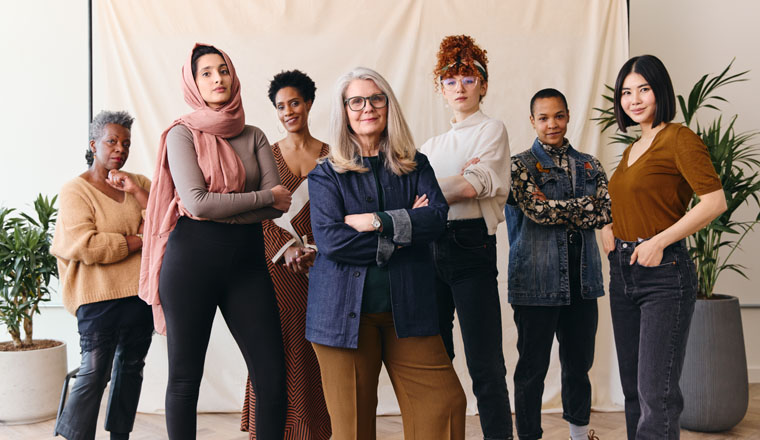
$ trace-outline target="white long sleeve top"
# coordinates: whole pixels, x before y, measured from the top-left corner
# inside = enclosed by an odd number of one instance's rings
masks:
[[[420,151],[428,157],[438,179],[460,174],[465,163],[476,157],[480,159],[479,163],[468,166],[462,175],[474,188],[477,194],[475,198],[451,204],[448,215],[449,220],[484,218],[490,234],[495,234],[498,224],[504,221],[504,207],[510,191],[510,151],[507,131],[505,125],[500,121],[489,117],[479,110],[461,122],[451,121],[452,128],[445,133],[431,138],[421,146]]]

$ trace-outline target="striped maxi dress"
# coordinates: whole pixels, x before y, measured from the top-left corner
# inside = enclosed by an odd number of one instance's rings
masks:
[[[331,435],[330,421],[324,398],[318,361],[311,345],[305,338],[305,326],[308,284],[308,276],[294,273],[280,264],[274,264],[272,260],[286,243],[293,238],[291,233],[278,226],[271,220],[264,220],[263,227],[267,264],[274,287],[279,308],[282,330],[286,369],[287,408],[284,440],[328,440]],[[250,378],[247,382],[245,399],[242,411],[241,430],[249,432],[249,439],[255,439],[255,409],[256,401]],[[306,178],[293,174],[288,167],[276,142],[272,149],[282,184],[293,194]],[[292,216],[290,223],[299,237],[308,236],[308,243],[314,243],[311,229],[309,204],[308,200],[300,211]],[[330,148],[324,143],[319,157],[327,156]]]

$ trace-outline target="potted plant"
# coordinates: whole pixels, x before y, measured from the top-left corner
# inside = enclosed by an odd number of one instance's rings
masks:
[[[681,427],[698,431],[712,432],[728,430],[740,422],[746,413],[748,402],[748,375],[739,301],[735,296],[714,294],[714,287],[722,271],[733,271],[746,278],[743,266],[729,261],[743,240],[760,220],[760,170],[759,149],[752,142],[759,132],[755,131],[740,133],[735,132],[736,115],[726,122],[720,114],[707,124],[701,124],[696,117],[699,110],[705,108],[720,111],[716,104],[728,101],[715,93],[723,86],[747,80],[747,72],[730,73],[733,61],[719,75],[703,75],[692,88],[687,98],[677,96],[684,124],[698,134],[707,147],[726,196],[727,211],[687,239],[688,248],[696,266],[698,286],[698,297],[687,343],[685,363],[680,382],[684,397],[684,411],[681,418]],[[604,131],[617,124],[611,107],[597,110],[601,116],[594,118]],[[741,205],[750,205],[753,218],[741,221],[734,217]],[[638,137],[616,132],[612,137],[612,143],[630,144]],[[694,196],[691,207],[698,202],[698,197]],[[603,96],[611,104],[612,96]]]
[[[49,284],[51,277],[57,277],[57,261],[49,252],[52,236],[51,229],[54,224],[57,211],[54,206],[56,197],[50,200],[40,194],[34,202],[36,218],[9,208],[0,208],[0,322],[5,325],[12,341],[0,342],[0,369],[4,378],[0,382],[0,424],[26,423],[48,419],[55,416],[61,386],[66,375],[66,347],[61,341],[33,340],[33,317],[40,312],[40,303],[50,300]]]

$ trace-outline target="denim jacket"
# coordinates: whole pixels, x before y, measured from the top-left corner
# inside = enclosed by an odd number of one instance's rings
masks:
[[[517,205],[509,203],[504,207],[510,246],[508,272],[508,301],[515,305],[543,305],[550,306],[570,304],[568,261],[567,225],[541,225],[528,218]],[[534,181],[549,200],[562,200],[596,194],[597,174],[604,171],[597,168],[592,156],[581,153],[569,146],[567,153],[575,169],[575,185],[564,170],[557,166],[537,138],[531,149],[514,156],[513,160],[521,161],[530,173]],[[594,229],[581,229],[582,242],[581,263],[581,293],[584,298],[596,298],[604,295],[600,256]]]
[[[357,348],[363,288],[368,266],[376,264],[387,265],[390,278],[391,306],[397,337],[428,336],[439,334],[436,298],[434,289],[435,273],[429,244],[440,236],[445,229],[448,207],[426,155],[417,152],[415,159],[417,165],[415,171],[397,177],[384,166],[379,169],[379,181],[383,191],[385,211],[394,221],[394,236],[390,239],[373,232],[358,232],[343,222],[346,215],[375,212],[379,210],[377,187],[372,172],[336,172],[328,161],[321,162],[308,176],[312,229],[318,252],[310,274],[306,320],[306,337],[309,341],[334,347]],[[427,194],[429,202],[427,207],[411,209],[415,196]],[[370,168],[369,161],[365,157],[364,166]]]

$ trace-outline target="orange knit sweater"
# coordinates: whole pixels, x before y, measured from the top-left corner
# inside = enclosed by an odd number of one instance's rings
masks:
[[[59,210],[53,242],[50,252],[57,258],[64,307],[74,315],[79,305],[137,295],[141,255],[139,251],[129,255],[125,235],[136,235],[143,216],[143,209],[131,194],[125,193],[124,201],[120,203],[108,197],[79,176],[63,185],[59,195]],[[151,182],[144,175],[130,174],[138,185],[149,190]]]

